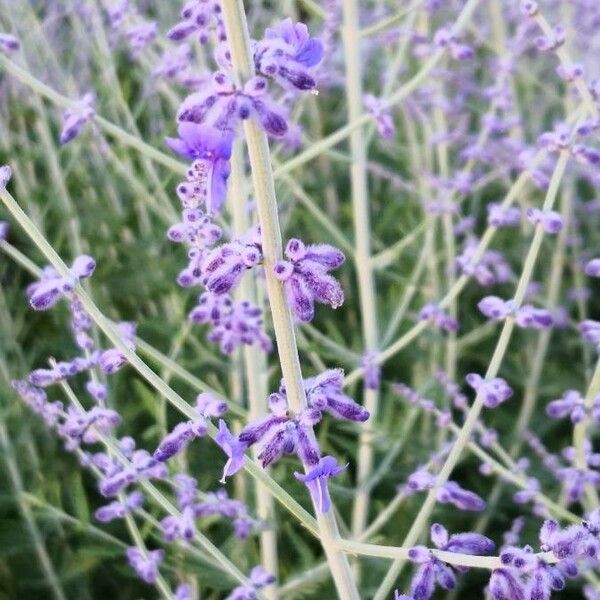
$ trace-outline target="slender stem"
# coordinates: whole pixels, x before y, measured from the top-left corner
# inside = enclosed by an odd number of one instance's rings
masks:
[[[366,142],[363,129],[359,128],[353,131],[350,137],[351,165],[351,190],[355,243],[355,264],[358,286],[362,325],[362,332],[365,352],[373,352],[377,350],[378,342],[378,329],[374,278],[371,266],[370,216],[366,164]],[[355,498],[352,517],[352,531],[355,538],[363,530],[367,521],[370,492],[369,488],[363,486],[371,471],[374,453],[373,443],[374,437],[373,428],[378,416],[379,390],[364,388],[364,406],[371,415],[369,421],[361,429],[358,446],[357,469],[357,482],[358,492]],[[358,0],[343,0],[343,35],[346,75],[346,89],[349,122],[357,119],[362,111],[363,96],[358,9]]]
[[[266,134],[254,120],[248,119],[243,123],[248,150],[261,230],[265,278],[277,343],[278,353],[290,409],[297,414],[305,410],[306,402],[292,316],[282,284],[274,276],[273,265],[282,258],[282,244],[269,148]],[[241,0],[223,0],[222,6],[227,38],[229,40],[233,66],[239,79],[246,80],[254,74],[254,69],[245,12]],[[334,546],[335,539],[339,536],[333,510],[323,514],[315,506],[320,534],[320,540],[326,555],[339,596],[345,600],[359,600],[359,595],[351,573],[347,557]]]
[[[600,391],[600,357],[596,364],[589,386],[585,395],[584,404],[586,411],[583,420],[578,423],[574,426],[573,437],[575,452],[575,457],[574,466],[581,471],[589,470],[586,447],[587,434],[591,419],[591,411],[595,401]],[[600,504],[597,491],[592,483],[585,484],[585,493],[589,505],[588,509],[592,510]]]
[[[255,346],[246,345],[243,349],[243,362],[246,381],[249,411],[248,418],[253,421],[263,416],[267,409],[267,395],[265,371],[266,367],[266,358],[264,352]],[[255,485],[256,509],[257,515],[266,525],[260,532],[261,563],[273,576],[278,577],[277,536],[275,526],[275,513],[273,500],[265,486],[257,481]],[[242,143],[236,141],[232,155],[229,197],[230,203],[229,207],[232,217],[233,232],[240,237],[249,227],[247,212],[247,195],[244,191],[245,187],[245,180]],[[256,281],[248,276],[243,278],[238,291],[239,297],[253,304],[257,303]],[[275,585],[269,587],[263,592],[269,600],[277,599],[277,590]],[[258,452],[255,448],[254,456],[256,461]]]
[[[478,392],[473,404],[445,462],[437,476],[435,484],[428,494],[407,535],[403,545],[413,545],[420,535],[435,505],[439,488],[446,483],[468,442],[483,407],[483,394]],[[516,308],[521,305],[533,273],[534,268],[544,236],[544,231],[542,225],[538,224],[525,260],[522,273],[515,292],[514,301]],[[514,318],[508,317],[504,324],[485,376],[486,380],[496,377],[501,365],[515,325]],[[542,210],[549,210],[553,207],[558,191],[569,157],[569,152],[561,151],[550,182]],[[382,600],[386,598],[397,577],[403,563],[402,559],[396,559],[376,593],[373,600]]]

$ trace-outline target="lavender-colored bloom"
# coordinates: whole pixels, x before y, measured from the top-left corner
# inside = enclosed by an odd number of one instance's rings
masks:
[[[325,456],[321,458],[316,466],[309,470],[307,474],[303,474],[296,472],[294,474],[295,478],[304,483],[308,488],[314,504],[320,512],[328,512],[331,504],[330,498],[327,486],[327,479],[336,476],[344,470],[347,466],[338,466],[336,459],[331,456]]]
[[[195,421],[180,422],[175,427],[160,443],[153,455],[154,459],[160,462],[164,462],[180,452],[196,437],[200,437],[205,435],[207,431],[207,425],[205,419],[201,417]]]
[[[164,138],[167,145],[175,152],[194,161],[188,173],[188,184],[179,184],[178,193],[187,199],[191,197],[201,199],[208,213],[220,210],[226,198],[226,184],[230,170],[229,162],[233,139],[232,130],[220,130],[211,126],[185,120],[179,123],[178,128],[179,138]]]
[[[158,568],[163,559],[165,554],[164,550],[160,549],[144,552],[136,547],[129,547],[126,552],[126,556],[130,565],[142,580],[149,584],[155,583],[158,576]]]
[[[235,588],[232,592],[225,600],[253,600],[256,596],[257,591],[275,582],[276,578],[268,572],[261,566],[256,566],[251,570],[249,577],[249,585],[239,586]]]
[[[394,138],[396,131],[393,119],[391,113],[385,109],[382,101],[378,98],[370,94],[364,95],[364,103],[368,112],[374,116],[378,131],[382,138],[386,140],[390,140]]]
[[[144,49],[155,39],[158,33],[158,27],[157,23],[152,21],[140,20],[123,31],[124,36],[130,46],[133,56],[135,57],[139,56]]]
[[[191,585],[184,583],[178,585],[173,596],[173,600],[194,600],[193,590]]]
[[[473,58],[474,54],[474,50],[469,46],[458,42],[456,38],[448,28],[440,28],[435,33],[433,42],[435,46],[439,48],[448,49],[455,60],[465,60]]]
[[[441,503],[450,503],[461,510],[478,512],[483,511],[486,507],[486,503],[483,499],[473,492],[462,488],[459,484],[453,481],[449,481],[437,491],[437,500]]]
[[[253,227],[245,234],[239,238],[210,250],[203,258],[201,267],[202,275],[202,282],[211,293],[218,295],[226,294],[232,291],[239,283],[245,271],[254,267],[262,261],[261,233],[259,227]]]
[[[594,345],[600,353],[600,322],[592,320],[586,320],[581,322],[578,326],[578,328],[583,337],[585,341]]]
[[[127,359],[121,351],[115,348],[113,348],[102,352],[99,357],[98,363],[103,372],[107,374],[113,374],[122,368],[127,363]]]
[[[526,600],[524,587],[512,569],[499,568],[492,571],[490,580],[488,590],[493,600]]]
[[[521,212],[519,208],[513,207],[504,207],[497,203],[491,203],[487,205],[488,216],[487,221],[489,225],[497,227],[514,227],[519,225],[521,220]]]
[[[194,538],[196,531],[194,510],[192,506],[187,506],[182,509],[180,515],[170,515],[161,520],[161,527],[165,540],[170,542],[179,539],[190,541]]]
[[[188,0],[184,5],[180,14],[183,19],[167,32],[167,36],[172,40],[177,42],[185,39],[194,34],[201,45],[208,41],[211,30],[216,30],[217,38],[221,42],[226,40],[225,30],[221,14],[221,8],[219,0]]]
[[[306,379],[304,382],[308,405],[313,409],[327,412],[336,418],[360,422],[366,421],[370,416],[368,411],[356,403],[348,396],[343,393],[343,380],[344,374],[342,369],[330,369],[317,376]]]
[[[192,49],[190,45],[184,43],[177,47],[168,49],[163,52],[160,62],[152,71],[152,76],[158,78],[163,77],[167,79],[173,79],[185,72],[190,68],[192,61]]]
[[[15,380],[10,383],[12,387],[27,406],[34,412],[43,418],[46,424],[50,427],[54,427],[57,423],[63,411],[63,403],[58,401],[51,403],[47,402],[47,396],[44,390],[31,385],[27,381]]]
[[[0,165],[0,188],[5,188],[12,176],[12,168],[8,165]]]
[[[591,260],[586,264],[585,269],[585,274],[591,277],[600,277],[600,258],[596,258]]]
[[[104,523],[112,521],[112,520],[124,518],[125,515],[139,508],[143,505],[144,498],[142,493],[138,491],[134,491],[126,497],[124,502],[114,501],[106,505],[101,507],[95,511],[95,516],[97,520]]]
[[[557,211],[543,211],[536,208],[529,208],[527,211],[527,218],[533,225],[541,225],[546,233],[555,234],[562,230],[563,224],[562,216]]]
[[[456,332],[459,328],[459,324],[457,320],[449,315],[435,303],[428,303],[419,311],[419,319],[422,320],[432,321],[436,326],[445,331],[450,332]]]
[[[74,288],[77,280],[84,279],[91,276],[95,269],[95,261],[90,257],[86,255],[81,255],[74,260],[70,269],[71,277],[62,277],[51,267],[44,268],[41,275],[40,280],[29,285],[26,291],[31,305],[35,310],[45,310],[50,308],[55,305],[62,296],[70,293]]]
[[[474,261],[474,256],[478,246],[478,240],[471,236],[466,239],[462,253],[456,258],[456,262],[463,273],[475,277],[479,284],[487,287],[497,283],[506,283],[512,279],[513,273],[510,266],[501,254],[497,252],[488,250],[476,261]]]
[[[486,296],[477,305],[481,313],[488,318],[494,320],[503,320],[514,312],[514,301],[506,301],[496,296]]]
[[[219,431],[215,438],[215,441],[229,458],[224,467],[221,483],[225,483],[226,477],[232,476],[244,466],[245,462],[245,452],[247,448],[246,444],[235,436],[230,431],[225,422],[221,419],[219,422]]]
[[[312,68],[321,62],[323,55],[323,47],[320,40],[310,37],[307,26],[302,23],[294,23],[289,17],[272,29],[268,28],[265,32],[265,38],[257,43],[254,52],[254,59],[255,67],[258,73],[274,79],[283,87],[303,91],[313,90],[316,86],[316,82],[312,74]]]
[[[7,53],[11,53],[17,51],[20,47],[20,42],[18,38],[10,34],[6,33],[0,33],[0,51]]]
[[[87,93],[78,101],[73,103],[72,107],[66,110],[63,115],[63,127],[59,138],[60,144],[65,144],[71,141],[78,136],[85,124],[95,116],[95,111],[94,107],[95,101],[95,93]]]
[[[273,270],[276,277],[283,282],[290,307],[295,316],[299,321],[308,322],[314,318],[314,301],[327,304],[335,309],[342,305],[344,300],[344,294],[340,285],[335,278],[329,275],[329,271],[336,269],[344,263],[345,257],[341,251],[327,244],[321,244],[305,246],[303,242],[297,239],[292,239],[288,242],[285,253],[288,260],[280,261],[274,265]]]
[[[483,379],[479,374],[471,373],[466,376],[466,380],[469,386],[476,390],[477,395],[481,395],[484,405],[489,408],[495,408],[503,402],[510,398],[514,393],[503,378],[495,378],[488,380]]]
[[[253,117],[271,137],[281,138],[288,130],[287,113],[269,96],[267,79],[259,76],[251,78],[242,88],[237,87],[226,73],[219,71],[214,74],[211,80],[198,91],[187,97],[180,106],[177,117],[180,123],[188,122],[199,125],[204,129],[208,129],[230,146],[236,131],[243,120]],[[180,149],[172,148],[183,155],[190,155],[190,149],[184,145]],[[191,150],[198,143],[190,139],[193,143]]]
[[[262,310],[248,301],[235,301],[228,295],[219,295],[209,292],[205,292],[198,297],[198,304],[191,312],[189,317],[193,322],[201,324],[210,323],[212,328],[208,336],[208,340],[219,344],[221,351],[225,354],[231,354],[240,344],[257,345],[264,351],[269,353],[272,349],[272,342],[263,330]]]
[[[364,371],[363,380],[366,388],[374,390],[379,389],[381,382],[381,368],[376,361],[377,354],[374,352],[368,352],[362,355],[360,364]]]
[[[228,409],[228,406],[226,401],[217,397],[209,392],[201,392],[196,399],[196,410],[198,414],[205,418],[215,418],[223,416]]]
[[[554,326],[554,319],[551,313],[547,310],[534,307],[531,305],[527,304],[520,307],[516,312],[515,317],[516,325],[522,328],[531,328],[541,330]]]
[[[573,425],[581,422],[585,417],[586,412],[584,400],[580,393],[574,390],[568,390],[562,394],[562,398],[550,402],[546,407],[546,413],[552,418],[563,418],[569,415]]]

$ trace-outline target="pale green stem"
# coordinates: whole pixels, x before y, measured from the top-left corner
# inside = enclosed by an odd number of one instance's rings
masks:
[[[253,345],[243,347],[243,360],[249,409],[248,420],[253,421],[262,417],[267,411],[266,357],[264,351]],[[273,501],[267,489],[260,482],[256,482],[255,488],[256,508],[257,516],[265,525],[260,534],[261,563],[274,577],[279,578],[279,572],[277,546],[277,537],[275,525],[275,513]],[[243,152],[243,148],[241,142],[235,142],[232,155],[229,195],[229,210],[232,216],[232,225],[235,235],[242,236],[249,227],[248,210],[248,197],[246,193]],[[257,281],[246,275],[241,281],[238,292],[239,298],[257,304]],[[268,587],[264,592],[268,600],[277,599],[277,590],[275,585]],[[255,447],[254,452],[255,461],[258,459],[258,451]]]
[[[406,235],[393,245],[371,256],[372,269],[384,269],[397,260],[406,248],[418,240],[424,234],[426,227],[426,223],[422,222]]]
[[[337,542],[338,547],[351,554],[388,558],[404,561],[408,559],[411,547],[403,547],[383,546],[345,540],[341,540]],[[429,551],[433,556],[444,563],[456,566],[487,569],[492,570],[499,568],[503,565],[499,556],[475,556],[467,554],[461,554],[429,548]],[[557,563],[559,559],[555,557],[553,553],[547,552],[536,555],[546,563],[552,564]]]
[[[459,434],[456,439],[449,454],[436,479],[435,485],[429,492],[407,535],[403,545],[411,545],[415,543],[424,528],[435,505],[437,493],[440,487],[446,483],[452,471],[457,463],[477,421],[483,405],[483,394],[478,392]],[[523,266],[523,270],[513,298],[517,309],[521,304],[532,276],[541,245],[545,235],[542,225],[540,224],[535,227],[535,232]],[[496,347],[485,375],[485,381],[494,378],[499,371],[515,325],[514,318],[509,316],[505,322],[500,334]],[[542,210],[549,210],[553,207],[569,156],[568,151],[561,151],[551,179]],[[386,597],[394,583],[404,561],[396,559],[375,595],[373,600],[382,600]]]
[[[584,404],[586,411],[584,418],[574,426],[573,434],[573,438],[575,450],[575,459],[574,464],[575,468],[585,471],[589,469],[586,453],[586,444],[588,430],[591,422],[591,411],[595,401],[600,393],[600,359],[598,359],[588,388],[584,400]],[[598,494],[596,489],[592,483],[588,483],[585,487],[585,492],[588,504],[587,509],[592,510],[600,505]]]
[[[365,352],[375,352],[378,347],[378,329],[374,279],[371,267],[370,214],[366,166],[366,143],[363,128],[356,128],[350,136],[351,168],[351,194],[355,244],[355,265],[362,325],[362,333]],[[358,492],[354,500],[352,519],[352,532],[354,537],[358,536],[367,523],[370,494],[366,487],[361,487],[370,474],[374,455],[374,429],[378,416],[379,390],[365,388],[363,405],[370,414],[369,422],[362,426],[358,443],[357,472],[356,481]],[[348,121],[353,121],[359,117],[362,111],[363,97],[359,26],[359,8],[357,0],[344,0],[342,4],[343,20],[343,37],[346,77],[346,94],[348,105]]]
[[[247,119],[244,123],[244,131],[248,148],[262,238],[263,261],[269,301],[277,344],[277,348],[290,410],[298,415],[307,407],[292,317],[283,286],[275,276],[273,270],[274,264],[282,258],[282,244],[269,148],[266,134],[254,120]],[[244,8],[241,0],[223,0],[222,7],[227,37],[230,42],[233,67],[239,79],[247,80],[255,74]],[[334,547],[334,541],[339,536],[333,510],[321,514],[315,504],[321,543],[325,552],[339,596],[345,600],[358,600],[359,596],[346,556]]]

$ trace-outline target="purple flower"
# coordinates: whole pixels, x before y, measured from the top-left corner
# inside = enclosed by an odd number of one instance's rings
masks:
[[[516,312],[515,317],[516,325],[522,328],[531,328],[541,330],[552,327],[554,323],[554,319],[551,313],[547,310],[534,307],[531,305],[527,304],[520,307]]]
[[[226,294],[232,291],[238,284],[246,270],[256,266],[262,261],[261,233],[259,227],[253,227],[245,235],[228,243],[223,244],[209,251],[203,258],[201,266],[202,276],[201,280],[208,290],[216,295]]]
[[[563,418],[569,415],[573,425],[581,422],[585,417],[586,412],[584,400],[580,393],[574,390],[568,390],[562,394],[562,398],[550,402],[546,407],[546,413],[552,418]]]
[[[209,292],[205,292],[198,297],[198,304],[191,312],[189,317],[193,322],[203,324],[211,324],[212,328],[208,336],[209,341],[219,343],[221,351],[225,354],[231,354],[240,344],[257,345],[266,352],[270,352],[272,348],[272,342],[263,330],[262,310],[248,301],[235,301],[228,295],[219,295]]]
[[[187,173],[188,183],[179,184],[178,193],[186,199],[195,198],[199,204],[201,200],[209,213],[220,210],[226,198],[226,184],[230,170],[229,162],[233,139],[233,134],[230,129],[220,130],[211,126],[187,121],[179,122],[178,129],[179,138],[164,138],[167,145],[178,154],[195,161]]]
[[[419,319],[431,321],[438,327],[443,330],[449,332],[457,332],[459,328],[459,322],[442,310],[439,306],[434,303],[428,303],[419,311]]]
[[[450,503],[461,510],[478,512],[483,511],[486,507],[486,503],[483,499],[473,492],[462,488],[459,484],[453,481],[448,481],[437,491],[437,500],[441,503]]]
[[[596,258],[591,260],[586,264],[585,269],[585,274],[591,277],[600,277],[600,258]]]
[[[58,423],[63,411],[63,403],[58,401],[51,403],[47,402],[47,395],[45,391],[29,384],[28,382],[20,380],[15,380],[11,382],[11,386],[16,392],[25,404],[34,412],[43,418],[45,422],[49,427],[53,427]]]
[[[515,227],[519,225],[521,220],[521,212],[519,208],[513,207],[504,207],[500,204],[496,203],[491,203],[486,206],[488,214],[487,221],[489,225],[496,227]]]
[[[164,462],[180,452],[196,437],[200,437],[205,435],[207,431],[207,425],[205,419],[201,417],[195,421],[179,422],[172,431],[163,438],[153,455],[154,459],[160,462]]]
[[[488,380],[483,379],[479,374],[471,373],[466,375],[466,380],[469,386],[475,390],[478,396],[481,395],[484,405],[489,408],[495,408],[513,395],[513,391],[503,378],[495,378]]]
[[[211,80],[198,91],[187,97],[180,106],[177,117],[180,123],[188,122],[199,125],[212,131],[212,136],[227,142],[229,148],[241,121],[253,117],[271,137],[281,138],[288,131],[288,120],[286,112],[268,95],[268,83],[266,79],[259,76],[251,78],[242,88],[237,87],[226,73],[219,71],[214,73]],[[180,150],[172,148],[184,155],[188,155],[199,142],[191,138],[191,148],[187,150],[184,145]],[[204,150],[204,145],[200,143],[200,149]]]
[[[546,233],[555,234],[561,230],[563,226],[563,219],[559,213],[555,211],[543,211],[536,208],[529,208],[527,211],[527,218],[533,225],[541,225]]]
[[[586,320],[581,322],[578,326],[578,328],[583,337],[585,341],[594,345],[600,353],[600,322],[592,320]]]
[[[0,165],[0,188],[5,188],[12,176],[12,168],[8,165]]]
[[[249,585],[239,586],[234,589],[226,598],[225,600],[254,600],[256,597],[256,592],[261,589],[275,582],[276,578],[268,572],[261,566],[257,566],[252,569],[249,576]]]
[[[377,353],[373,352],[366,352],[361,359],[361,366],[364,370],[363,380],[366,388],[374,390],[379,389],[381,382],[381,367],[376,363]]]
[[[74,260],[70,269],[71,277],[62,277],[51,267],[44,268],[41,275],[40,280],[29,285],[26,291],[31,305],[35,310],[46,310],[55,305],[62,296],[70,293],[74,288],[77,280],[84,279],[91,276],[95,269],[95,261],[90,257],[86,255],[81,255]]]
[[[473,259],[479,243],[476,238],[469,236],[465,241],[462,253],[456,259],[456,263],[464,274],[475,277],[479,284],[488,287],[496,283],[508,283],[513,277],[513,273],[508,263],[500,253],[488,250],[476,261]]]
[[[305,246],[303,242],[297,239],[292,239],[288,242],[285,253],[288,260],[280,261],[274,265],[273,270],[276,277],[283,282],[289,304],[295,316],[299,321],[308,322],[314,318],[314,301],[327,304],[335,309],[342,305],[344,300],[344,294],[339,282],[328,273],[342,265],[345,260],[343,253],[332,246],[324,244]]]
[[[193,591],[191,585],[183,583],[178,585],[173,596],[173,600],[194,600]]]
[[[413,577],[411,584],[411,597],[415,600],[429,600],[434,593],[436,583],[445,590],[452,590],[456,585],[456,577],[453,570],[436,557],[429,549],[423,546],[417,546],[410,549],[408,553],[408,559],[419,565]],[[495,547],[494,543],[483,535],[468,532],[449,535],[447,529],[440,524],[434,523],[430,530],[430,536],[433,543],[437,548],[443,551],[475,555],[485,555],[493,551]]]
[[[364,95],[364,103],[368,112],[374,116],[378,131],[382,138],[386,140],[390,140],[394,138],[396,131],[393,119],[391,113],[383,108],[383,102],[378,98],[370,94]]]
[[[324,513],[329,510],[331,503],[327,485],[327,479],[331,477],[335,477],[345,469],[347,465],[339,467],[335,458],[331,456],[324,456],[319,460],[318,464],[309,470],[307,474],[303,474],[296,472],[294,474],[295,478],[304,483],[309,490],[313,502],[315,506],[320,512]]]
[[[244,466],[245,462],[245,452],[247,448],[246,444],[235,436],[231,433],[224,420],[219,420],[219,430],[214,440],[229,458],[224,467],[221,483],[225,483],[226,477],[232,476]]]
[[[218,40],[222,42],[226,40],[226,36],[221,14],[221,8],[219,0],[189,0],[185,3],[181,13],[182,20],[178,23],[167,32],[167,37],[176,42],[183,40],[194,34],[201,45],[208,41],[211,30],[216,30]]]
[[[0,51],[4,52],[9,53],[17,51],[20,47],[20,43],[19,39],[12,35],[7,33],[0,33]]]
[[[140,491],[135,491],[128,495],[127,495],[124,502],[114,501],[106,505],[101,507],[95,511],[95,516],[97,520],[104,523],[112,521],[112,520],[124,518],[125,515],[139,508],[143,505],[144,499],[143,495]]]
[[[226,401],[215,396],[211,393],[207,392],[201,392],[196,399],[196,410],[198,414],[205,418],[214,418],[221,417],[229,409]]]
[[[313,90],[316,86],[316,82],[311,72],[312,68],[319,64],[323,56],[323,47],[320,40],[310,37],[307,26],[302,23],[294,23],[289,17],[274,28],[266,30],[264,38],[256,44],[254,55],[255,67],[258,73],[274,79],[283,87],[305,91]]]
[[[65,144],[69,142],[79,135],[83,126],[96,115],[94,107],[96,97],[94,93],[87,93],[78,101],[73,104],[72,108],[65,110],[63,117],[63,127],[59,138],[60,144]]]
[[[494,320],[503,320],[514,312],[514,301],[510,300],[506,301],[496,296],[486,296],[477,305],[481,313],[488,318]]]
[[[164,550],[160,549],[142,552],[138,547],[129,547],[126,552],[126,556],[130,565],[142,580],[149,584],[155,583],[158,576],[158,568],[163,559],[165,554]]]
[[[141,20],[123,31],[125,38],[129,43],[133,56],[135,57],[139,56],[143,49],[147,47],[156,37],[158,33],[158,26],[156,22]]]
[[[503,568],[493,570],[491,576],[488,588],[490,594],[493,600],[526,600],[524,587],[512,570]]]
[[[317,376],[303,380],[308,404],[311,409],[327,412],[337,419],[365,422],[369,417],[369,412],[348,396],[343,393],[343,369],[330,369]],[[285,393],[285,388],[281,388],[279,393]]]

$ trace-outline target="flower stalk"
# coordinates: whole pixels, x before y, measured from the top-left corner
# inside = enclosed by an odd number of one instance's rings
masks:
[[[283,287],[274,274],[273,268],[276,262],[282,260],[282,243],[269,147],[266,134],[253,120],[244,120],[244,131],[249,155],[262,239],[262,245],[266,285],[275,333],[278,353],[290,409],[297,414],[306,408],[306,402],[292,316]],[[239,79],[247,80],[255,73],[250,50],[250,42],[245,13],[241,0],[225,0],[222,4],[224,20],[234,68]],[[358,600],[359,596],[347,558],[333,543],[339,536],[333,510],[317,516],[321,543],[326,554],[338,595],[346,600]]]

